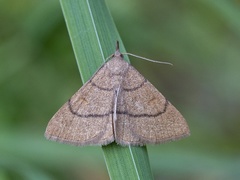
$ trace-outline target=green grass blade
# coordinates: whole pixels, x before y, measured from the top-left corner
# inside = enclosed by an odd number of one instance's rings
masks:
[[[107,146],[103,146],[103,150],[105,155],[105,160],[108,170],[111,179],[120,179],[118,180],[125,179],[145,179],[149,180],[153,179],[150,166],[146,147],[132,147],[134,146],[124,147],[119,146],[115,143],[113,143]]]
[[[76,59],[83,82],[86,82],[100,66],[103,64],[107,57],[114,53],[115,49],[116,41],[119,40],[120,42],[120,47],[122,51],[126,51],[124,49],[119,35],[108,11],[103,0],[94,1],[92,0],[67,0],[69,1],[60,0],[65,19],[68,29],[69,33]]]
[[[105,61],[107,57],[114,53],[116,41],[120,40],[120,48],[122,52],[125,52],[122,42],[109,12],[105,4],[104,0],[60,0],[61,5],[69,33],[78,66],[83,83],[87,81]],[[111,179],[152,179],[152,175],[149,163],[147,151],[146,147],[121,147],[112,142],[112,144],[102,147],[109,174]]]

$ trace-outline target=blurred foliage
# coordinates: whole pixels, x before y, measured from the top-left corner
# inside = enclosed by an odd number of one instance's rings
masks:
[[[157,87],[181,112],[188,121],[192,135],[188,138],[179,141],[156,146],[149,146],[148,149],[155,179],[240,179],[240,135],[239,131],[240,123],[240,95],[240,75],[239,71],[240,63],[240,0],[226,0],[216,1],[198,0],[192,1],[182,0],[178,1],[170,0],[130,0],[114,1],[106,0],[128,52],[151,58],[172,62],[175,66],[158,65],[136,59],[131,61],[135,67]],[[81,85],[80,79],[60,6],[58,1],[50,1],[24,0],[20,1],[6,0],[0,0],[0,18],[1,22],[0,37],[0,180],[24,179],[47,179],[108,179],[108,176],[100,147],[89,147],[79,148],[47,141],[43,136],[47,123],[51,117],[58,109]]]

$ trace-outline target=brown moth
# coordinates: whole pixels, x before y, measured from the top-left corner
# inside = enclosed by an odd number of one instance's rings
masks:
[[[93,75],[91,79],[87,82],[57,111],[48,124],[45,134],[46,138],[52,140],[80,146],[89,145],[106,145],[114,141],[119,144],[124,146],[129,145],[136,145],[157,144],[175,140],[190,135],[188,126],[184,118],[174,106],[147,80],[132,66],[128,62],[124,61],[123,56],[120,52],[118,45],[116,51],[112,56],[110,60],[103,64],[97,72]]]

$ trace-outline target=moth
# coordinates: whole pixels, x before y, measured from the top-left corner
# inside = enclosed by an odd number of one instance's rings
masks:
[[[106,145],[114,141],[118,144],[125,146],[130,145],[142,146],[148,144],[157,144],[175,140],[190,135],[190,130],[185,120],[178,110],[146,79],[132,66],[124,60],[117,42],[117,47],[115,52],[112,56],[110,60],[103,64],[90,80],[83,85],[56,113],[49,122],[44,135],[47,139],[61,142],[79,146],[92,145]]]

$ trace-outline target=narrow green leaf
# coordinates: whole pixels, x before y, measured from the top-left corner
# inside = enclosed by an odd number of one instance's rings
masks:
[[[63,12],[68,29],[69,33],[76,59],[83,82],[86,82],[102,64],[103,64],[107,57],[114,53],[117,39],[120,41],[120,50],[125,51],[119,35],[117,31],[113,21],[105,4],[104,0],[67,0],[69,1],[60,0]]]
[[[119,146],[115,143],[113,143],[107,146],[103,146],[103,150],[105,155],[105,159],[110,177],[112,179],[120,179],[118,180],[125,179],[132,179],[130,180],[139,179],[145,179],[149,180],[153,179],[149,162],[146,146],[140,147],[135,147],[131,146],[125,147]]]
[[[120,48],[122,52],[125,52],[122,42],[109,12],[104,1],[105,0],[60,0],[61,5],[69,33],[78,66],[81,76],[83,82],[86,82],[96,71],[115,50],[116,41],[120,40]],[[151,171],[146,147],[124,147],[120,146],[113,142],[112,144],[102,147],[109,174],[111,179],[152,179],[152,175]]]

